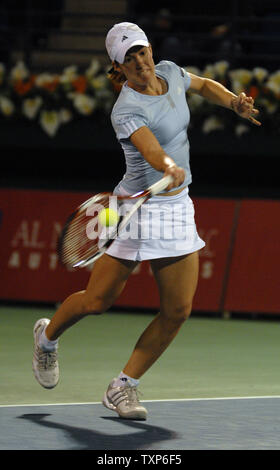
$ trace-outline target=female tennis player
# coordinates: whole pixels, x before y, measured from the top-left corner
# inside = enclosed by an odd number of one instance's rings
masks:
[[[103,405],[118,413],[121,418],[146,420],[147,411],[138,400],[137,389],[139,380],[168,347],[190,314],[198,280],[199,260],[198,252],[206,245],[198,235],[195,224],[193,204],[188,194],[188,188],[192,180],[189,158],[189,144],[187,132],[190,116],[185,94],[187,90],[192,90],[213,103],[228,108],[257,125],[261,123],[255,119],[258,112],[254,107],[254,100],[243,93],[237,96],[217,82],[188,73],[173,62],[163,61],[154,65],[152,48],[145,34],[137,25],[125,22],[112,27],[106,36],[106,47],[113,66],[113,76],[121,85],[121,91],[112,111],[111,120],[126,160],[126,173],[115,189],[115,193],[121,195],[132,194],[145,189],[166,175],[171,175],[173,181],[163,193],[153,197],[143,205],[147,211],[141,211],[141,217],[131,222],[130,232],[135,236],[118,237],[102,257],[95,262],[86,289],[70,295],[60,306],[52,319],[39,319],[34,326],[34,349],[33,368],[36,379],[46,388],[53,388],[59,380],[59,370],[57,357],[58,339],[66,329],[88,315],[96,315],[106,311],[115,301],[122,291],[128,278],[139,262],[149,260],[158,286],[160,298],[160,311],[139,338],[131,355],[118,376],[112,380],[103,398]],[[138,232],[144,228],[145,234]],[[152,236],[155,232],[161,236]]]

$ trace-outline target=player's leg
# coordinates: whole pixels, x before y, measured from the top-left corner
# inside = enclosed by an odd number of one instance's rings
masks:
[[[121,417],[137,419],[146,419],[147,415],[147,410],[139,403],[136,388],[139,379],[152,365],[164,351],[178,332],[183,323],[188,317],[191,312],[193,297],[196,289],[198,276],[198,253],[194,253],[190,255],[174,259],[167,258],[153,261],[151,265],[159,287],[160,297],[160,312],[153,320],[140,337],[127,363],[119,377],[110,384],[103,398],[103,404],[109,408],[118,412]],[[130,387],[121,385],[123,380],[127,380],[134,386]]]
[[[59,378],[59,369],[57,357],[57,338],[68,328],[84,317],[91,314],[99,314],[107,310],[113,303],[120,294],[125,285],[126,281],[130,274],[138,262],[117,259],[105,254],[95,263],[86,290],[75,293],[69,296],[61,305],[51,320],[45,319],[41,319],[36,322],[33,332],[35,345],[33,359],[33,369],[35,377],[41,385],[47,388],[52,388],[57,385]]]
[[[121,293],[131,272],[135,269],[137,262],[115,258],[105,254],[94,263],[92,271],[86,290],[74,293],[67,298],[61,305],[53,317],[46,330],[46,334],[49,340],[55,340],[68,328],[84,317],[88,315],[100,314],[104,312],[111,306]]]
[[[123,371],[125,374],[138,379],[146,372],[165,350],[176,335],[184,322],[191,313],[193,298],[196,290],[198,278],[199,262],[198,251],[189,255],[175,259],[165,258],[152,261],[151,264],[159,289],[160,297],[160,312],[152,321],[140,337],[130,358]]]
[[[190,255],[177,258],[166,258],[152,261],[151,265],[159,287],[160,299],[160,312],[149,325],[139,339],[126,365],[118,378],[112,381],[103,397],[103,404],[109,408],[118,412],[122,418],[142,419],[146,419],[147,415],[147,410],[138,402],[137,391],[138,379],[146,372],[159,357],[167,347],[178,332],[183,323],[191,312],[193,297],[196,289],[198,274],[198,253],[194,253]]]

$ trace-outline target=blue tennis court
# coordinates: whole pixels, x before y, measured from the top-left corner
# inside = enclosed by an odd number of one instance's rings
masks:
[[[125,451],[212,450],[240,449],[280,450],[280,424],[279,333],[277,320],[228,319],[192,316],[184,325],[176,339],[150,371],[142,377],[139,387],[140,399],[148,410],[148,418],[146,422],[122,420],[113,412],[105,408],[100,402],[109,382],[120,369],[133,346],[135,338],[151,320],[153,314],[110,312],[98,317],[88,317],[67,332],[60,341],[59,358],[61,372],[60,381],[54,390],[45,390],[34,379],[31,366],[33,350],[33,324],[38,318],[53,315],[49,309],[32,306],[0,306],[1,331],[0,450],[76,450]],[[123,335],[124,329],[131,334]]]
[[[120,419],[98,403],[45,405],[5,406],[0,408],[1,428],[5,430],[0,439],[0,449],[13,450],[139,450],[152,451],[177,450],[280,450],[280,397],[248,397],[246,398],[172,400],[146,401],[145,405],[150,413],[150,419],[146,422],[140,422]]]

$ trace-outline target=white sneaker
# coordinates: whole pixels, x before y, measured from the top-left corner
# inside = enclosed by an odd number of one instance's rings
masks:
[[[121,418],[128,419],[143,420],[147,420],[147,411],[139,402],[137,388],[128,384],[121,386],[114,387],[114,381],[117,379],[113,379],[104,395],[102,404],[109,409],[117,412]]]
[[[41,334],[45,327],[49,324],[50,320],[45,318],[44,318],[37,321],[34,326],[33,330],[34,342],[34,350],[32,366],[35,377],[38,382],[45,388],[49,389],[53,388],[57,385],[59,378],[59,369],[57,357],[57,351],[47,352],[43,351],[39,346],[39,338]]]

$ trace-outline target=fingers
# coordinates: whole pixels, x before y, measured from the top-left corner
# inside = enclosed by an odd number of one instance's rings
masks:
[[[178,187],[179,186],[184,182],[185,178],[185,172],[183,168],[181,168],[174,164],[166,169],[164,176],[171,175],[173,179],[172,183],[167,187],[167,190]]]
[[[256,109],[252,107],[251,109],[251,107],[246,111],[248,112],[248,116],[247,119],[254,124],[258,126],[261,126],[261,122],[253,117],[259,114],[259,110]],[[254,104],[254,100],[252,98],[252,105]],[[250,96],[249,98],[251,98]]]
[[[258,116],[259,112],[258,110],[254,108],[254,99],[250,96],[248,96],[243,92],[238,95],[238,96],[235,101],[234,105],[234,109],[238,115],[239,114],[242,117],[249,120],[249,121],[258,126],[261,126],[261,122],[254,118],[257,114]]]
[[[258,126],[261,126],[261,122],[257,120],[251,116],[249,116],[248,120],[254,124]]]
[[[247,97],[245,93],[243,92],[236,97],[232,100],[232,108],[237,114],[242,115],[248,107],[252,106],[251,100],[249,100],[247,99],[252,97]]]
[[[244,112],[243,113],[247,112],[251,113],[254,105],[254,101],[252,97],[248,96],[249,97],[245,96],[246,97],[242,97],[239,107],[240,107],[240,112]]]
[[[244,92],[240,93],[240,94],[238,98],[239,98],[239,104],[243,104],[246,100],[248,98]]]

